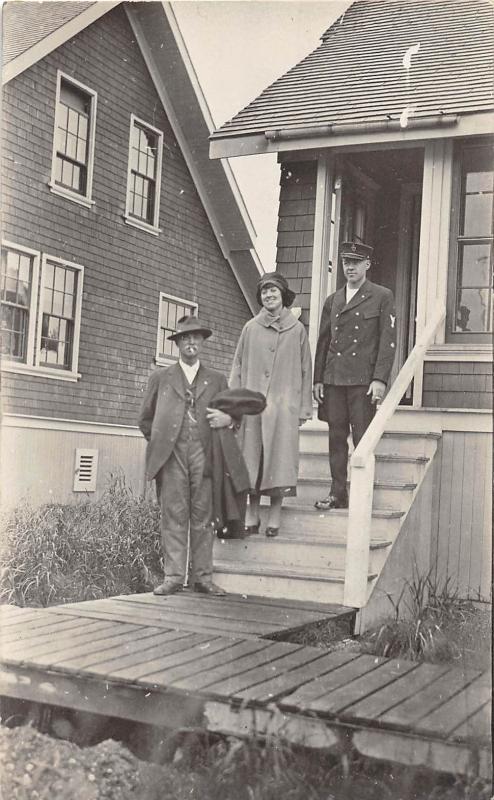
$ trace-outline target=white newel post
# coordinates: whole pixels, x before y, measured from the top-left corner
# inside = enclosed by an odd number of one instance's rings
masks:
[[[309,342],[313,358],[316,349],[322,304],[326,298],[327,290],[330,245],[332,192],[333,174],[331,154],[326,154],[319,157],[317,168],[316,193],[312,268],[311,277],[311,293],[309,317]]]
[[[370,549],[375,462],[375,457],[373,453],[367,455],[364,463],[360,465],[352,465],[350,489],[345,573],[344,596],[343,602],[345,606],[360,608],[364,607],[367,601],[367,591]]]

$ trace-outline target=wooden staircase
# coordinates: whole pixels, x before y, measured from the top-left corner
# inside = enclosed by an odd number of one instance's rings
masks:
[[[314,420],[302,428],[300,436],[300,465],[297,497],[284,499],[279,537],[270,540],[263,535],[268,509],[262,508],[261,533],[242,540],[216,540],[214,556],[215,570],[214,580],[227,591],[252,595],[325,603],[343,604],[348,516],[348,510],[321,512],[315,509],[314,501],[328,494],[329,475],[327,426]],[[400,431],[385,431],[376,451],[376,460],[368,577],[368,598],[380,574],[432,460],[440,435],[436,433]]]

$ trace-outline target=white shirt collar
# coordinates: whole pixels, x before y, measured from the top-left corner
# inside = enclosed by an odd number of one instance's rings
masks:
[[[347,283],[346,290],[346,303],[349,303],[351,299],[355,296],[360,289],[361,287],[355,288],[351,288]]]
[[[179,364],[189,384],[192,384],[196,376],[200,366],[200,361],[198,360],[192,365],[187,364],[179,358]]]

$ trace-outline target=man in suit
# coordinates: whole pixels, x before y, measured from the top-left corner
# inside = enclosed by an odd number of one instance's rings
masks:
[[[393,296],[390,290],[367,280],[366,275],[371,263],[373,248],[361,243],[347,242],[342,245],[340,253],[346,285],[328,297],[323,308],[315,358],[313,394],[319,406],[318,416],[327,422],[329,427],[329,457],[332,482],[330,494],[322,500],[316,501],[315,505],[320,511],[348,507],[347,478],[348,448],[348,435],[351,430],[355,448],[373,418],[377,405],[382,401],[395,356],[396,342],[396,316]]]
[[[186,575],[187,563],[187,543],[190,538],[191,577],[189,582],[195,591],[212,595],[223,595],[223,591],[212,583],[212,554],[214,533],[212,517],[211,434],[211,428],[233,426],[232,416],[217,409],[209,408],[210,403],[217,394],[227,388],[227,381],[224,375],[202,365],[199,359],[203,343],[212,333],[197,317],[185,316],[178,321],[176,332],[167,337],[176,342],[180,354],[178,363],[167,368],[156,369],[151,375],[139,416],[139,427],[148,442],[146,456],[146,477],[150,480],[155,479],[161,510],[162,543],[165,561],[165,575],[163,583],[154,589],[154,595],[170,595],[182,589]]]

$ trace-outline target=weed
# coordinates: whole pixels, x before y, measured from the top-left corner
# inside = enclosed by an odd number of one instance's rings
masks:
[[[160,565],[159,510],[151,496],[136,495],[126,484],[122,476],[112,476],[108,486],[99,500],[72,505],[48,504],[35,509],[27,504],[19,506],[3,522],[2,546],[0,553],[0,601],[19,605],[46,606],[50,604],[79,601],[142,591],[151,588],[161,570]]]

